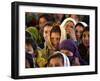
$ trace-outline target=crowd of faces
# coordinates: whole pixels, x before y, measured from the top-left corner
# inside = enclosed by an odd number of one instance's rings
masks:
[[[26,13],[26,21],[25,26],[26,24],[25,37],[25,67],[27,68],[31,68],[40,67],[39,63],[44,65],[41,67],[59,67],[76,66],[85,65],[89,65],[89,55],[90,57],[89,50],[89,46],[90,39],[89,41],[90,36],[89,29],[89,23],[87,23],[87,20],[89,22],[89,19],[83,21],[84,17],[88,17],[84,15],[70,14],[52,14],[30,13]],[[45,59],[45,54],[42,53],[41,50],[44,51],[44,48],[48,47],[47,48],[49,49],[45,50],[46,51],[50,50],[50,52],[47,52],[46,53],[47,57]],[[38,41],[38,37],[39,35],[41,40],[39,43],[36,41],[36,37]],[[36,35],[34,34],[38,33],[38,36],[33,36],[31,35]],[[39,58],[39,61],[37,61],[37,58]],[[30,31],[27,30],[30,29]],[[54,52],[50,53],[52,51]],[[85,21],[86,21],[86,22],[82,22]],[[38,54],[40,53],[41,55]],[[31,26],[31,30],[30,28]],[[36,29],[34,29],[35,27]],[[36,31],[37,30],[37,33]],[[44,58],[41,58],[42,57]]]

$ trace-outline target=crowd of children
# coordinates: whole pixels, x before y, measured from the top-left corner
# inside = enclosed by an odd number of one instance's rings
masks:
[[[51,14],[35,13],[27,12],[25,15],[25,26],[26,24],[25,33],[25,67],[28,68],[38,68],[45,67],[61,67],[76,66],[89,65],[89,59],[90,55],[89,50],[89,34],[90,36],[89,29],[89,16],[87,15],[66,14]]]

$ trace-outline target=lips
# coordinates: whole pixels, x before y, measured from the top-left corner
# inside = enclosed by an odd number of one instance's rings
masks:
[[[89,46],[89,41],[86,41],[84,42],[85,46]]]

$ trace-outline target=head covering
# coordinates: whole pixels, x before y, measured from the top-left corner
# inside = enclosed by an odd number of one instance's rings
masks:
[[[37,46],[35,41],[33,37],[32,39],[32,37],[31,33],[30,33],[26,31],[25,32],[25,43],[27,44],[28,43],[32,45],[33,50],[37,50]]]
[[[61,27],[64,27],[66,23],[66,22],[71,21],[75,24],[73,25],[76,25],[76,21],[72,18],[67,18],[62,22]]]
[[[79,22],[85,27],[89,26],[84,22]]]
[[[34,39],[34,41],[37,42],[35,43],[39,45],[42,41],[41,37],[38,30],[37,31],[36,27],[29,27],[25,29],[27,30],[26,31],[30,33]]]
[[[66,39],[67,39],[66,36],[66,32],[64,28],[64,27],[66,23],[66,22],[71,21],[75,24],[73,25],[76,25],[76,21],[72,18],[67,18],[61,23],[60,27],[61,31],[61,38],[60,42],[61,42]]]
[[[84,26],[82,27],[87,27],[88,25],[84,22],[78,22],[75,26],[75,27],[79,25]]]
[[[59,47],[61,49],[63,49],[71,51],[73,53],[73,57],[74,56],[78,57],[79,54],[78,49],[74,41],[70,39],[69,39],[62,41]]]
[[[70,63],[68,57],[64,54],[59,51],[55,51],[57,52],[54,52],[54,54],[52,54],[49,58],[53,57],[52,56],[60,54],[63,58],[64,66],[64,67],[68,66],[66,67],[70,66]]]

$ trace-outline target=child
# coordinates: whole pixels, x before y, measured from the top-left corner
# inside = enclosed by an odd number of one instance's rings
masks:
[[[52,46],[55,50],[58,50],[59,49],[59,45],[61,36],[61,31],[59,25],[55,25],[55,27],[54,25],[50,32],[50,42]]]
[[[38,51],[39,52],[39,56],[38,57],[37,62],[40,67],[44,67],[47,63],[48,57],[54,53],[55,51],[59,50],[59,46],[61,33],[59,26],[60,25],[53,25],[49,35],[46,40],[48,40],[45,45],[45,47],[43,49]],[[41,62],[41,60],[42,60],[42,61]]]
[[[83,65],[89,65],[89,27],[87,27],[83,30],[82,37],[81,35],[82,42],[79,46],[78,49],[79,47],[79,52],[82,59],[83,59],[82,64]]]
[[[47,66],[50,67],[66,67],[70,66],[69,60],[67,56],[66,56],[62,53],[58,51],[57,52],[53,52],[55,53],[53,54],[49,57]]]
[[[70,61],[71,66],[80,65],[79,58],[79,54],[78,49],[74,41],[70,39],[69,39],[62,41],[60,45],[60,51],[66,55],[66,57],[67,55]]]
[[[86,26],[87,28],[87,24],[84,22],[78,22],[75,26],[75,32],[77,41],[77,45],[79,45],[81,42],[81,36],[83,31]]]
[[[31,27],[33,26],[26,28],[26,31],[30,33],[32,36],[32,38],[34,38],[35,43],[38,45],[42,43],[42,39],[39,32],[36,27]]]
[[[41,14],[39,17],[38,21],[39,31],[39,32],[41,36],[43,41],[43,29],[44,25],[48,23],[52,23],[53,24],[55,22],[53,16],[50,14]]]
[[[29,32],[26,31],[25,34],[26,35],[25,42],[25,48],[26,56],[25,54],[26,60],[25,64],[26,68],[32,68],[36,67],[36,62],[35,61],[37,54],[37,47],[34,40]]]
[[[52,28],[52,24],[51,23],[47,23],[46,25],[45,23],[43,30],[43,34],[44,42],[39,45],[39,47],[43,49],[46,45],[47,41],[48,42],[50,34],[50,32]]]
[[[62,23],[60,26],[61,32],[61,41],[65,40],[66,39],[72,39],[72,40],[76,41],[75,30],[76,21],[74,19],[70,18],[66,18]]]

